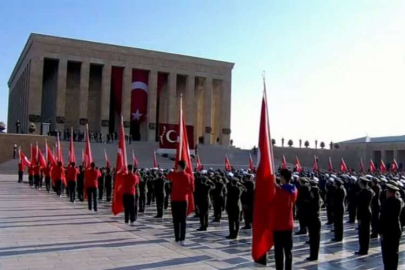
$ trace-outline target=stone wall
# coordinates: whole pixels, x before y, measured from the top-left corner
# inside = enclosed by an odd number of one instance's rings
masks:
[[[13,145],[17,143],[17,146],[21,146],[21,151],[30,159],[30,146],[31,144],[35,145],[38,141],[38,145],[44,154],[45,148],[45,140],[47,140],[49,148],[55,146],[55,138],[46,136],[35,135],[19,134],[0,134],[0,163],[2,163],[12,159],[13,157]],[[17,157],[18,159],[18,152]]]

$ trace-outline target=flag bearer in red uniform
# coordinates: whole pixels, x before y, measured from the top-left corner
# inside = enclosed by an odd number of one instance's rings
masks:
[[[171,203],[173,219],[175,236],[175,241],[181,243],[179,244],[184,245],[186,230],[187,204],[189,193],[193,192],[192,179],[190,175],[185,172],[186,164],[184,160],[180,160],[178,163],[178,170],[169,174],[167,177],[172,183],[171,199]]]
[[[90,165],[90,169],[85,170],[85,188],[87,193],[88,201],[88,207],[91,211],[93,207],[92,202],[94,203],[94,211],[97,212],[97,197],[98,179],[101,175],[100,171],[99,170],[95,168],[95,164],[93,161]]]
[[[296,187],[292,184],[290,184],[291,176],[291,172],[287,169],[282,169],[280,173],[281,175],[281,186],[277,186],[274,203],[277,207],[274,208],[275,211],[273,235],[274,239],[274,247],[276,267],[277,270],[284,270],[282,269],[291,270],[292,268],[292,260],[293,234],[294,223],[293,214],[293,206],[296,201],[298,193]]]
[[[62,180],[64,176],[64,168],[62,167],[62,163],[59,161],[57,165],[52,170],[52,174],[55,180],[55,191],[59,197],[61,197],[62,185]]]
[[[40,165],[38,164],[34,166],[34,178],[35,188],[38,189],[39,189],[40,185]]]
[[[68,168],[67,171],[67,182],[69,193],[70,202],[74,203],[75,202],[76,188],[77,175],[79,174],[79,170],[78,169],[75,165],[75,162],[72,162]]]
[[[51,168],[50,163],[49,161],[47,165],[44,169],[43,167],[43,173],[45,177],[45,184],[47,192],[50,193],[51,183]]]
[[[128,174],[125,175],[122,187],[123,201],[124,210],[125,214],[125,223],[128,224],[129,220],[131,225],[133,225],[135,220],[136,220],[135,211],[135,207],[136,207],[135,203],[136,187],[139,183],[139,179],[137,175],[134,174],[132,168],[133,170],[132,165],[128,165]]]
[[[23,181],[24,165],[22,162],[19,162],[18,165],[18,183],[22,183]]]
[[[32,187],[34,183],[34,169],[33,165],[30,165],[29,169],[28,167],[28,173],[29,185]]]

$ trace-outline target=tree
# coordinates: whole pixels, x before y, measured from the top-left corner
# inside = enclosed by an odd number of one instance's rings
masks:
[[[321,141],[320,146],[323,150],[325,148],[325,144],[326,143],[322,142]]]
[[[304,146],[307,148],[310,146],[309,141],[305,141]]]
[[[299,147],[302,148],[302,139],[299,139]]]
[[[276,140],[274,139],[272,139],[272,145],[274,146],[276,144]]]
[[[0,124],[0,133],[4,133],[4,132],[6,128],[6,127],[5,123],[1,121]]]
[[[290,139],[288,142],[289,147],[292,147],[293,143],[294,142]]]
[[[280,139],[282,140],[282,147],[284,147],[284,138]]]
[[[339,149],[340,147],[341,146],[337,143],[335,143],[334,146],[335,149]]]
[[[318,142],[319,141],[315,140],[315,149],[317,149]]]

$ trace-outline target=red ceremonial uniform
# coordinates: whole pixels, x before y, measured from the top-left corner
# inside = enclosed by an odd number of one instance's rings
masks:
[[[18,167],[19,172],[23,172],[25,168],[24,169],[24,164],[20,163],[19,162]]]
[[[34,167],[34,175],[39,176],[40,174],[40,166],[38,165]]]
[[[295,203],[297,198],[298,192],[294,185],[283,185],[280,187],[276,187],[276,192],[274,202],[275,207],[274,210],[275,211],[274,215],[274,224],[273,231],[286,231],[293,230],[294,226],[293,211],[293,207]]]
[[[85,171],[85,188],[98,188],[98,179],[101,175],[100,171],[97,169],[89,169]]]
[[[136,193],[136,191],[135,186],[139,184],[139,180],[138,176],[131,172],[124,176],[124,179],[122,187],[122,193],[124,194],[128,194],[135,195]]]
[[[29,167],[28,170],[28,174],[31,176],[35,175],[34,174],[34,168],[33,167]]]
[[[79,171],[77,167],[68,167],[67,170],[67,181],[75,181],[77,180],[77,176],[79,173]]]
[[[51,175],[51,168],[49,167],[45,167],[44,169],[43,167],[43,172],[45,176],[46,177],[50,177]]]
[[[57,166],[55,166],[52,170],[52,179],[58,180],[62,180],[62,179],[64,175],[64,168]]]
[[[167,180],[168,179],[172,182],[171,201],[178,202],[183,201],[187,201],[188,199],[188,194],[193,191],[192,179],[190,175],[183,171],[181,172],[173,172],[168,175],[167,176]]]

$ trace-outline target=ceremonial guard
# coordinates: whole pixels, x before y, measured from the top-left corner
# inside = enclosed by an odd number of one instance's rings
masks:
[[[377,238],[379,229],[378,228],[381,208],[380,199],[381,192],[380,181],[377,177],[373,177],[372,181],[371,182],[371,188],[373,191],[375,195],[372,200],[371,208],[372,212],[371,229],[372,229],[371,238]]]
[[[226,185],[222,179],[221,176],[217,175],[215,179],[215,188],[212,192],[214,204],[214,218],[213,222],[220,222],[222,217],[222,212],[224,209],[225,203],[225,199],[227,192]]]
[[[334,194],[333,200],[334,200],[333,204],[334,208],[334,228],[335,238],[331,240],[334,241],[339,242],[343,240],[343,220],[345,209],[345,205],[346,191],[343,185],[344,184],[342,180],[338,178],[335,180],[336,188]]]
[[[139,187],[139,212],[142,213],[145,211],[146,199],[146,194],[148,193],[148,189],[146,180],[146,178],[147,180],[145,172],[140,178]]]
[[[165,177],[164,177],[162,172],[159,172],[157,177],[153,182],[153,187],[156,199],[156,202],[157,214],[154,218],[162,218],[163,216],[164,203],[166,194],[166,190],[165,188],[166,182]]]
[[[357,206],[356,205],[357,198],[357,194],[360,190],[358,184],[356,183],[357,179],[356,177],[352,176],[349,179],[349,183],[347,191],[347,199],[349,215],[349,219],[347,223],[351,224],[355,223]]]
[[[107,167],[106,170],[104,177],[105,182],[106,196],[106,201],[109,202],[111,201],[112,189],[113,182],[112,179],[112,172],[110,167]]]
[[[231,174],[231,179],[227,186],[227,192],[228,190],[226,205],[226,209],[228,216],[229,226],[229,230],[230,234],[225,238],[230,239],[236,239],[238,236],[240,227],[240,218],[242,209],[241,200],[242,193],[246,191],[246,188],[241,184],[240,184],[238,179]]]
[[[197,231],[206,231],[208,226],[208,219],[210,204],[210,191],[215,188],[215,187],[214,183],[204,176],[200,177],[200,183],[198,187],[198,191],[196,187],[196,191],[199,195],[198,198],[198,207],[200,211],[199,215],[200,221],[200,227]]]
[[[357,215],[358,223],[359,245],[359,251],[354,253],[357,255],[366,255],[368,254],[370,239],[370,234],[371,212],[371,204],[374,194],[374,192],[369,188],[368,184],[370,180],[365,177],[360,177],[358,182],[361,190],[358,194],[357,199]]]
[[[308,221],[309,242],[310,246],[310,255],[306,260],[313,261],[318,260],[319,249],[320,243],[321,230],[320,207],[320,192],[318,186],[318,182],[315,180],[310,180],[311,190],[310,194],[310,198],[307,221]]]
[[[298,188],[298,194],[296,206],[297,208],[297,214],[300,228],[298,232],[294,233],[297,235],[303,235],[307,234],[307,226],[306,222],[307,218],[307,212],[309,208],[310,194],[310,190],[309,183],[307,178],[301,178],[300,180],[300,184]]]
[[[251,175],[245,175],[243,178],[243,184],[247,191],[242,194],[242,205],[245,224],[245,226],[241,229],[251,229],[253,218],[253,212],[254,196],[255,184],[252,180],[252,179]]]
[[[79,174],[77,178],[77,188],[78,198],[82,203],[84,200],[84,171],[83,166],[80,165],[79,168]]]

